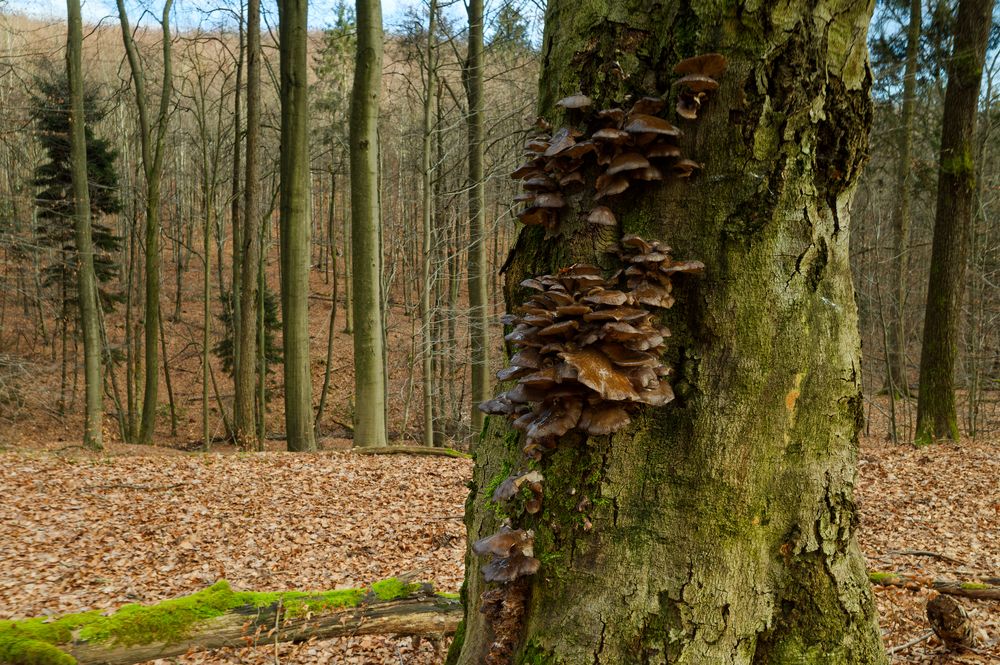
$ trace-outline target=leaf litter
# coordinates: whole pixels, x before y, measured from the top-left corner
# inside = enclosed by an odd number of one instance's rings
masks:
[[[118,445],[112,454],[55,454],[38,450],[0,453],[0,619],[113,609],[130,602],[152,602],[197,591],[224,577],[237,589],[266,591],[291,589],[320,590],[361,586],[404,572],[434,583],[440,591],[456,592],[462,583],[465,536],[462,516],[472,464],[469,460],[405,455],[367,456],[350,453],[179,454],[168,449]],[[974,581],[1000,576],[1000,460],[995,442],[982,441],[917,449],[867,437],[862,440],[857,493],[861,522],[858,534],[870,571],[893,572],[924,579]],[[874,586],[883,636],[896,664],[1000,663],[1000,603],[958,599],[974,620],[980,645],[975,651],[951,653],[933,636],[898,650],[928,632],[924,606],[934,591]],[[195,664],[256,663],[433,665],[441,662],[448,642],[384,636],[360,636],[249,649],[225,649],[154,662]]]

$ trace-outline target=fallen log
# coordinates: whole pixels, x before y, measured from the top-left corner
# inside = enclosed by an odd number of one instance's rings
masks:
[[[455,449],[423,446],[408,446],[401,445],[397,446],[361,447],[355,447],[351,449],[353,453],[368,455],[405,454],[419,455],[442,456],[454,458],[460,458],[471,459],[471,455]]]
[[[914,589],[925,588],[935,590],[942,594],[980,600],[1000,600],[1000,586],[976,582],[964,582],[944,580],[927,580],[893,573],[871,572],[869,578],[871,583],[878,586],[893,586]]]
[[[365,634],[426,635],[453,635],[463,614],[458,598],[434,593],[429,585],[408,583],[392,577],[365,589],[350,589],[327,592],[234,592],[224,580],[190,596],[167,600],[153,606],[127,605],[106,616],[96,611],[51,618],[40,618],[17,621],[0,621],[0,663],[12,665],[126,665],[224,647],[236,648]]]

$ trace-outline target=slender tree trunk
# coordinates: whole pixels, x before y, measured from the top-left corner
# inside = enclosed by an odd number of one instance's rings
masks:
[[[483,426],[483,414],[476,406],[488,398],[490,389],[488,315],[489,304],[486,245],[485,183],[484,166],[485,119],[483,86],[484,70],[483,47],[483,0],[468,0],[469,34],[468,53],[463,73],[468,102],[469,234],[468,278],[472,388],[472,431],[474,444]]]
[[[309,297],[311,208],[308,127],[307,0],[279,0],[281,94],[280,209],[280,247],[286,437],[287,446],[289,451],[310,451],[316,448],[314,439],[308,316]]]
[[[97,282],[94,265],[94,248],[91,233],[91,212],[88,179],[82,63],[82,25],[80,0],[67,0],[68,30],[66,61],[70,93],[70,154],[75,215],[75,231],[77,267],[77,288],[84,342],[85,388],[86,393],[83,443],[86,448],[100,450],[103,446],[103,374]]]
[[[243,246],[241,213],[241,145],[243,138],[241,121],[242,113],[241,97],[245,50],[243,15],[241,1],[240,6],[238,40],[239,38],[234,99],[233,130],[233,168],[231,178],[231,216],[233,241],[232,254],[231,321],[233,345],[233,363],[234,375],[238,373],[238,365],[240,357],[240,325],[242,253]]]
[[[344,333],[353,335],[353,289],[352,266],[353,261],[351,247],[353,231],[351,217],[353,204],[349,205],[348,197],[350,196],[349,192],[345,192],[342,196],[342,205],[344,210],[342,227],[343,239],[343,253],[345,304],[345,324]]]
[[[166,0],[161,16],[163,70],[159,109],[156,121],[155,133],[150,121],[146,101],[145,76],[132,35],[124,0],[117,0],[122,35],[132,77],[140,126],[143,168],[146,184],[145,257],[146,261],[144,334],[145,342],[145,383],[138,443],[147,444],[152,443],[158,400],[159,362],[157,351],[157,338],[159,330],[159,303],[160,281],[159,265],[160,210],[160,180],[172,86],[171,40],[169,17],[173,0]]]
[[[257,316],[256,306],[257,298],[256,288],[260,232],[258,143],[260,130],[260,71],[261,49],[259,0],[249,0],[247,7],[247,87],[246,170],[245,174],[241,260],[239,323],[238,330],[239,343],[236,347],[240,359],[235,364],[234,429],[238,446],[249,448],[255,440],[256,421],[255,416]]]
[[[916,441],[928,444],[937,438],[959,440],[954,389],[954,365],[958,346],[962,291],[976,190],[976,174],[974,138],[979,94],[988,35],[992,21],[993,0],[960,0],[956,25],[952,58],[949,63],[940,149],[937,203],[920,366]]]
[[[326,360],[324,370],[324,378],[319,401],[315,418],[314,428],[318,431],[325,408],[331,382],[332,372],[332,366],[334,359],[334,345],[336,333],[336,318],[338,306],[339,287],[335,246],[335,209],[336,173],[331,171],[328,226],[329,258],[333,281],[331,295],[331,308],[328,323],[328,334]]]
[[[922,17],[922,0],[911,0],[910,15],[907,33],[907,46],[902,107],[899,130],[899,152],[897,168],[897,185],[898,203],[894,210],[895,252],[892,271],[892,286],[895,298],[895,308],[888,331],[888,376],[889,384],[885,387],[894,399],[896,394],[909,395],[909,387],[906,365],[905,305],[907,288],[908,249],[911,219],[910,208],[910,181],[913,122],[916,99],[916,74],[918,63]]]
[[[350,120],[352,228],[352,256],[355,392],[354,445],[362,447],[387,445],[385,410],[386,389],[383,357],[381,282],[381,247],[380,240],[381,212],[379,189],[378,119],[382,69],[382,24],[380,0],[356,0],[357,51]]]
[[[717,51],[729,58],[728,70],[694,122],[679,119],[681,150],[704,166],[694,178],[635,184],[623,195],[600,200],[613,208],[620,226],[595,228],[577,220],[589,207],[595,171],[586,171],[590,187],[560,215],[562,237],[546,239],[541,226],[523,228],[505,270],[508,312],[525,300],[521,280],[582,262],[600,265],[610,274],[623,266],[608,253],[626,233],[672,245],[676,258],[704,261],[705,277],[680,277],[673,283],[677,304],[662,317],[671,330],[664,361],[673,366],[674,402],[635,413],[631,425],[611,437],[567,435],[533,467],[544,475],[543,510],[533,514],[490,500],[496,485],[525,462],[518,433],[491,417],[478,449],[466,520],[470,545],[498,529],[504,511],[518,528],[533,529],[538,573],[522,579],[525,596],[501,586],[501,612],[512,621],[494,625],[480,607],[485,562],[467,552],[464,637],[456,639],[449,661],[468,665],[486,663],[491,644],[510,637],[513,663],[576,665],[679,663],[723,665],[886,665],[872,597],[854,532],[857,435],[863,411],[857,319],[849,265],[848,212],[865,154],[872,111],[865,37],[872,6],[850,0],[835,0],[817,9],[810,3],[711,3],[623,1],[614,5],[588,0],[549,0],[539,111],[557,127],[582,117],[556,107],[555,100],[578,91],[594,99],[593,110],[612,108],[647,95],[667,95],[671,119],[677,91],[672,71],[678,57]]]
[[[435,52],[437,1],[430,0],[427,42],[424,60],[426,71],[423,104],[423,122],[421,162],[422,227],[421,244],[422,268],[421,314],[423,343],[421,348],[423,383],[423,443],[427,446],[434,446],[434,380],[432,360],[433,351],[431,338],[433,311],[431,305],[431,298],[433,279],[433,222],[434,192],[432,187],[433,171],[432,167],[434,122],[433,117],[433,107],[436,73],[436,61]]]

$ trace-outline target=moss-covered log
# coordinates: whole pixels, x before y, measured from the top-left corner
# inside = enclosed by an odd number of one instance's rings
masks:
[[[580,92],[594,100],[593,109],[628,108],[631,101],[650,94],[676,100],[674,63],[698,53],[719,52],[730,61],[720,86],[693,122],[666,115],[683,130],[681,151],[704,165],[693,179],[633,184],[624,195],[601,200],[618,217],[619,227],[589,227],[580,214],[594,205],[589,193],[567,197],[557,241],[545,239],[542,227],[524,228],[505,266],[508,312],[525,300],[521,280],[583,261],[614,271],[621,266],[607,250],[625,233],[668,242],[678,258],[704,261],[705,278],[679,277],[673,285],[677,303],[663,318],[673,333],[666,359],[674,368],[675,402],[641,412],[630,427],[610,437],[568,435],[536,465],[545,477],[543,508],[529,515],[518,501],[497,506],[490,498],[501,481],[526,464],[519,436],[501,418],[490,418],[476,455],[473,488],[466,507],[470,544],[494,532],[505,517],[534,532],[534,554],[542,566],[527,584],[524,614],[517,631],[512,663],[579,665],[654,663],[741,665],[886,663],[873,600],[855,537],[857,514],[853,498],[858,431],[862,416],[857,318],[848,260],[848,214],[858,174],[865,160],[872,110],[865,38],[872,4],[850,0],[691,2],[684,0],[550,0],[547,10],[539,113],[555,126],[578,123],[582,115],[556,107],[558,99]],[[485,562],[469,551],[464,594],[467,611],[448,662],[482,664],[496,636],[488,617],[479,611]]]
[[[877,572],[869,572],[869,579],[872,584],[879,586],[893,586],[911,589],[918,589],[923,588],[935,590],[943,594],[978,600],[1000,600],[1000,586],[982,582],[965,582],[936,579],[932,581],[895,573]]]
[[[54,618],[40,618],[17,621],[0,621],[0,663],[12,665],[124,665],[222,647],[241,647],[363,634],[438,635],[454,633],[462,611],[457,598],[433,593],[427,585],[411,584],[392,577],[365,589],[349,589],[326,592],[234,592],[224,580],[189,596],[164,601],[155,605],[127,605],[108,615],[94,611]]]

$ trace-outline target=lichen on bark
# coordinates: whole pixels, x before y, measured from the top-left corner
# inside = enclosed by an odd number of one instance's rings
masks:
[[[886,662],[863,562],[855,541],[856,513],[852,498],[859,422],[859,338],[848,261],[849,204],[866,155],[871,112],[865,35],[872,7],[846,0],[787,3],[670,1],[650,6],[640,0],[549,0],[544,42],[540,113],[557,125],[567,120],[553,104],[568,93],[584,92],[601,108],[628,103],[625,95],[673,95],[670,72],[678,59],[702,52],[722,52],[731,63],[720,88],[696,123],[677,121],[685,133],[681,147],[705,166],[693,180],[640,185],[610,204],[620,222],[619,234],[633,233],[670,243],[678,255],[703,261],[705,278],[677,280],[677,304],[663,316],[673,335],[667,356],[675,368],[675,403],[641,413],[630,428],[610,437],[566,441],[540,464],[546,479],[544,511],[518,525],[535,531],[535,555],[544,562],[533,582],[517,663],[563,663],[878,664]],[[604,251],[619,238],[571,223],[557,242],[545,241],[539,228],[523,230],[506,266],[505,295],[510,308],[523,300],[518,282],[580,261],[615,268]],[[500,524],[485,491],[492,477],[521,463],[520,445],[498,418],[490,418],[477,454],[467,518],[470,543],[492,533]],[[467,556],[464,640],[448,662],[478,664],[492,637],[477,600],[485,588],[476,557]],[[590,530],[583,528],[577,507],[581,492],[587,495]]]

